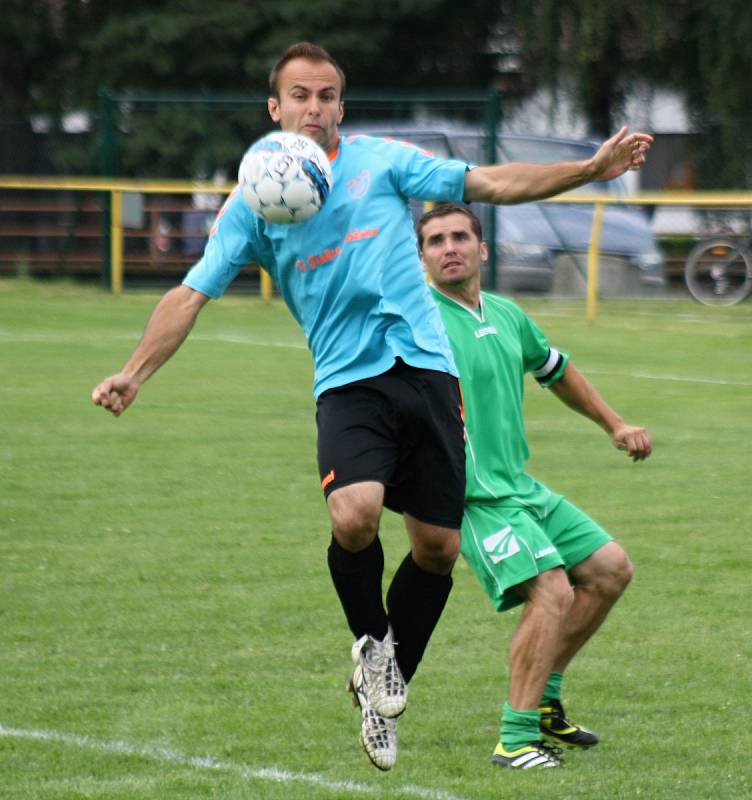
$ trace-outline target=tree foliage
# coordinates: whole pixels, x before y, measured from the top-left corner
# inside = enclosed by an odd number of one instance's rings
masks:
[[[684,2],[680,7],[683,15],[682,37],[675,39],[664,54],[664,72],[672,84],[684,91],[699,137],[696,157],[699,174],[704,185],[722,188],[752,185],[752,82],[749,77],[752,73],[752,5],[738,0],[725,0],[721,3]]]
[[[268,72],[281,51],[293,42],[308,39],[326,47],[345,66],[351,83],[360,87],[463,86],[487,85],[492,76],[492,62],[481,46],[489,17],[496,5],[492,0],[469,0],[461,9],[447,0],[406,0],[378,5],[341,0],[219,0],[164,0],[158,3],[141,0],[89,0],[85,3],[64,0],[69,39],[76,39],[76,73],[68,72],[69,102],[93,102],[99,84],[119,89],[196,91],[266,89]]]
[[[61,116],[65,111],[82,108],[97,112],[97,91],[102,85],[118,91],[265,91],[268,71],[281,51],[292,42],[309,38],[330,50],[347,70],[349,86],[361,89],[486,89],[500,78],[492,45],[495,31],[503,30],[514,37],[520,63],[517,88],[521,95],[566,81],[576,87],[578,103],[593,132],[601,137],[612,131],[635,84],[671,87],[686,99],[698,134],[697,160],[701,186],[750,185],[752,101],[752,6],[748,0],[653,2],[649,0],[480,0],[403,0],[377,4],[348,0],[100,0],[5,0],[0,35],[0,116],[22,120],[41,112]],[[204,123],[173,110],[156,116],[146,139],[130,154],[134,160],[150,158],[156,169],[164,155],[192,145]],[[215,117],[212,126],[234,131],[242,126],[242,119]],[[207,159],[198,147],[194,167]]]
[[[97,92],[102,86],[117,92],[163,93],[266,92],[268,72],[282,51],[292,42],[308,39],[326,47],[346,69],[349,85],[358,89],[484,87],[491,83],[493,60],[482,46],[488,20],[495,6],[494,0],[468,0],[461,9],[453,0],[403,0],[379,5],[349,0],[160,0],[30,0],[35,16],[29,32],[23,0],[11,0],[13,25],[3,32],[3,53],[13,53],[16,71],[7,70],[13,85],[2,84],[5,116],[26,116],[43,110],[61,117],[66,111],[82,108],[97,112]],[[199,105],[184,109],[174,104],[137,117],[131,110],[120,150],[120,166],[128,172],[173,175],[201,172],[227,158],[226,150],[247,142],[238,131],[248,110],[217,109],[208,124]]]
[[[642,83],[674,89],[686,101],[698,134],[696,158],[699,182],[704,187],[730,187],[751,184],[752,145],[749,132],[752,121],[752,82],[748,80],[752,67],[752,7],[748,0],[726,0],[722,3],[709,3],[698,0],[677,0],[671,4],[639,0],[510,0],[504,7],[503,23],[515,31],[521,47],[523,91],[542,85],[555,88],[563,76],[572,80],[580,107],[595,134],[603,137],[613,130],[632,86]]]
[[[2,12],[3,20],[0,26],[0,110],[9,115],[21,115],[54,107],[56,98],[50,87],[50,74],[60,71],[66,49],[62,18],[46,0],[4,0]]]

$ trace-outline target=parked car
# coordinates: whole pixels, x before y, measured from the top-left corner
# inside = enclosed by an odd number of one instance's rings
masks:
[[[529,291],[546,292],[563,285],[561,280],[555,282],[555,271],[559,276],[566,271],[584,288],[586,255],[589,245],[593,216],[593,204],[560,204],[540,202],[496,207],[496,280],[485,280],[503,291]],[[651,290],[665,286],[664,261],[651,228],[648,216],[641,207],[634,206],[608,205],[604,211],[600,245],[601,255],[621,262],[621,284]],[[497,139],[497,162],[520,161],[546,163],[586,159],[596,151],[598,145],[588,141],[502,134]],[[442,156],[456,157],[475,163],[488,163],[486,139],[477,132],[438,131],[412,128],[378,128],[370,127],[356,130],[373,135],[383,135],[408,141]],[[625,180],[621,179],[588,184],[570,193],[627,195]],[[490,209],[478,208],[485,230],[489,234]]]
[[[564,255],[577,271],[582,271],[589,244],[593,219],[593,204],[528,203],[497,208],[496,221],[497,267],[501,289],[549,291],[553,284],[553,266],[557,256]],[[602,255],[623,259],[634,269],[635,283],[656,289],[665,285],[663,258],[655,240],[648,216],[639,206],[607,205],[604,210],[600,249]],[[547,163],[587,159],[596,152],[598,145],[593,142],[550,138],[503,135],[497,139],[497,163],[516,161]],[[622,197],[627,194],[625,182],[620,178],[615,180],[588,184],[568,194],[609,194]],[[455,150],[469,160],[481,161],[483,153],[479,136],[457,136],[453,141]]]

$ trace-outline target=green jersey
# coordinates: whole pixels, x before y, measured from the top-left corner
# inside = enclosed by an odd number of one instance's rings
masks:
[[[524,471],[529,454],[523,419],[524,373],[531,372],[541,385],[547,387],[561,378],[569,357],[551,347],[542,331],[514,302],[494,294],[482,292],[480,309],[472,310],[431,287],[441,313],[460,374],[466,429],[466,502],[501,502],[545,509],[560,499]]]

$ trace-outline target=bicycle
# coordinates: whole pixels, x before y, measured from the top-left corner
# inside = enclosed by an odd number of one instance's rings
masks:
[[[699,242],[688,254],[684,269],[685,283],[691,295],[702,304],[713,306],[728,306],[741,302],[752,292],[752,240],[737,240],[730,238],[718,237]]]

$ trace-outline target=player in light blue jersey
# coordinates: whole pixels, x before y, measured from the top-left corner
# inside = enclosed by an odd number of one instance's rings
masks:
[[[265,264],[293,315],[305,331],[315,364],[314,393],[317,397],[329,389],[387,372],[398,357],[410,365],[457,375],[438,312],[422,277],[416,251],[408,197],[436,200],[449,196],[462,200],[466,163],[438,160],[410,144],[363,136],[341,137],[331,156],[334,185],[321,211],[303,223],[291,226],[268,224],[253,212],[238,191],[227,202],[201,259],[184,279],[186,286],[217,299],[247,263]]]
[[[355,641],[352,650],[354,669],[349,685],[361,713],[361,744],[377,768],[390,769],[396,760],[396,719],[405,707],[408,681],[412,678],[450,592],[452,567],[459,551],[464,489],[464,447],[457,374],[444,329],[422,276],[407,198],[515,203],[547,197],[597,179],[609,179],[643,163],[652,137],[623,130],[603,144],[590,160],[547,165],[511,164],[481,167],[435,158],[411,146],[365,137],[341,139],[338,128],[344,113],[345,75],[328,52],[307,42],[288,47],[270,73],[269,114],[282,129],[308,135],[330,154],[335,186],[321,211],[308,221],[292,226],[268,225],[254,216],[236,191],[221,210],[203,256],[181,284],[165,295],[151,316],[142,339],[121,371],[96,386],[92,399],[117,416],[130,406],[143,383],[178,350],[208,299],[219,297],[244,265],[254,260],[269,270],[290,309],[305,332],[314,359],[319,472],[333,530],[327,557],[333,581]],[[411,546],[388,588],[385,607],[381,584],[385,560],[377,531],[384,506],[403,515]]]
[[[424,214],[418,224],[420,252],[460,370],[465,409],[467,469],[466,504],[462,530],[462,552],[498,612],[524,603],[524,609],[510,647],[509,691],[493,763],[506,768],[555,768],[562,763],[559,744],[584,749],[599,743],[597,735],[567,720],[560,698],[564,669],[603,621],[628,584],[633,570],[625,552],[593,519],[526,473],[528,452],[523,415],[523,378],[527,372],[566,404],[606,430],[614,445],[637,461],[649,457],[652,447],[646,429],[625,423],[563,353],[550,346],[543,332],[513,301],[480,289],[481,262],[488,256],[478,217],[464,205],[443,203]]]

